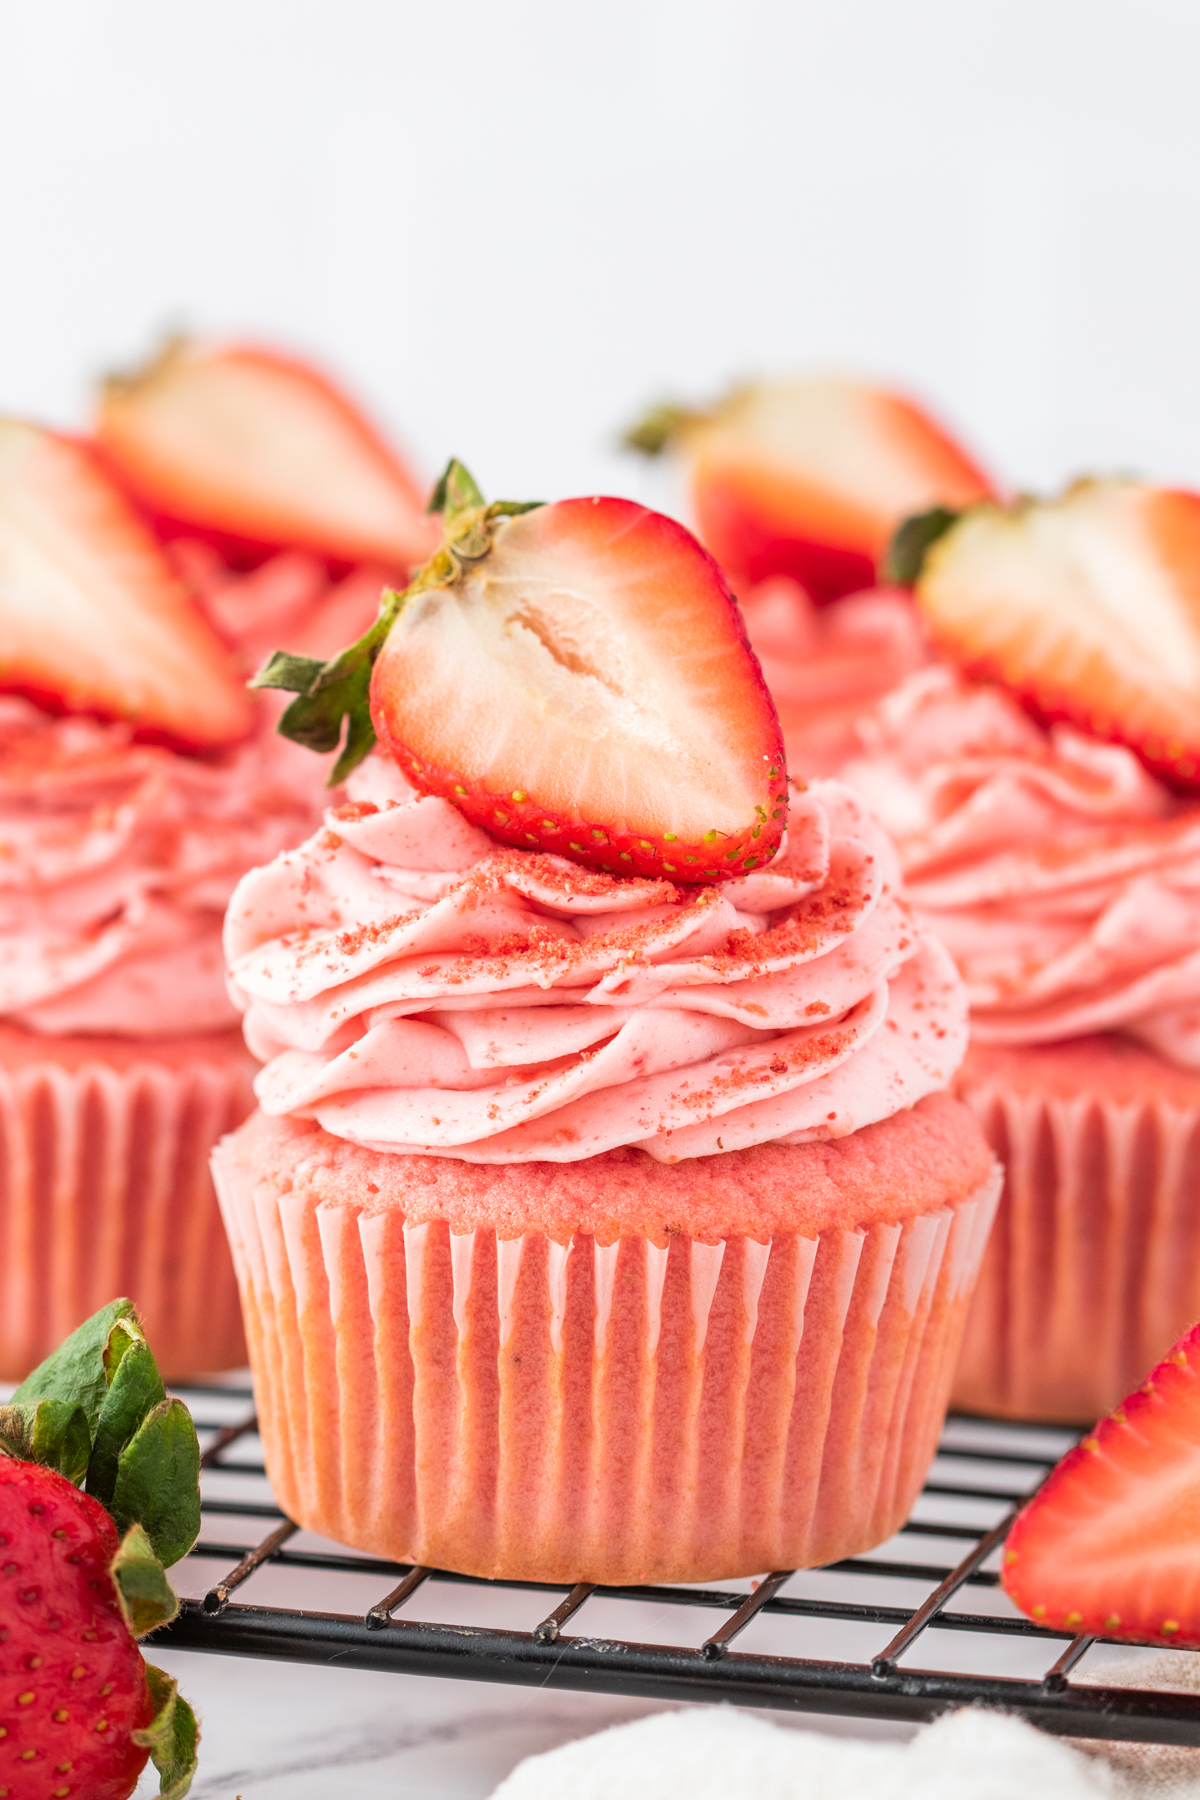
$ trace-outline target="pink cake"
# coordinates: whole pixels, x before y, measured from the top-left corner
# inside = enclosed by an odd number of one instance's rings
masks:
[[[896,837],[914,912],[952,951],[971,1001],[971,1046],[957,1083],[1007,1168],[1007,1183],[956,1377],[956,1404],[1016,1416],[1088,1421],[1119,1402],[1200,1312],[1200,1260],[1195,1191],[1200,1078],[1200,804],[1173,796],[1131,751],[1061,726],[1042,728],[1009,695],[936,668],[917,674],[879,707],[867,750],[844,775]]]
[[[944,1093],[965,1046],[965,997],[947,956],[898,905],[890,843],[843,787],[820,781],[794,798],[786,845],[769,867],[706,889],[606,874],[553,855],[502,846],[437,797],[415,798],[377,754],[322,832],[241,882],[226,917],[226,952],[249,1043],[265,1065],[255,1083],[261,1111],[219,1147],[213,1162],[241,1289],[268,1469],[290,1516],[337,1539],[404,1560],[547,1581],[702,1580],[830,1560],[882,1540],[904,1520],[935,1446],[960,1333],[998,1189],[998,1172],[968,1111]]]

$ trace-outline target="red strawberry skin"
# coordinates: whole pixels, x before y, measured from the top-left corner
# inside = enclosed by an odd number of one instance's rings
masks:
[[[254,709],[229,655],[172,571],[161,549],[121,492],[105,476],[86,446],[20,421],[0,420],[0,691],[24,693],[51,712],[84,712],[131,722],[139,736],[187,749],[216,748],[244,738],[253,725]]]
[[[1193,1327],[1145,1382],[1063,1459],[1013,1525],[1004,1549],[1002,1582],[1017,1606],[1037,1622],[1067,1631],[1165,1645],[1200,1647],[1200,1327]]]
[[[234,561],[247,562],[278,548],[311,549],[338,563],[378,562],[395,573],[406,571],[436,548],[438,529],[423,513],[424,498],[417,480],[346,395],[309,364],[254,344],[211,345],[174,343],[139,375],[109,381],[98,404],[94,435],[109,469],[169,537],[186,531],[210,536]]]
[[[715,561],[679,523],[622,498],[586,497],[544,506],[501,525],[489,555],[452,587],[419,593],[402,611],[376,662],[370,691],[377,736],[415,787],[450,798],[468,817],[507,842],[558,853],[594,868],[692,883],[725,880],[771,859],[786,823],[786,783],[781,729],[735,602]]]
[[[141,1653],[123,1620],[109,1568],[118,1546],[117,1532],[105,1509],[55,1471],[0,1456],[0,1790],[14,1800],[127,1800],[149,1755],[132,1741],[132,1732],[147,1727],[155,1714]]]
[[[1040,715],[1132,747],[1152,768],[1183,787],[1200,788],[1200,495],[1126,480],[1080,480],[1054,501],[1021,500],[1008,509],[987,504],[970,510],[930,549],[916,586],[917,600],[937,649],[971,674],[1012,687]]]
[[[709,424],[695,427],[684,441],[692,459],[692,500],[700,535],[736,584],[753,584],[779,573],[796,578],[819,604],[872,585],[889,538],[904,518],[938,504],[960,508],[993,492],[985,474],[925,411],[903,396],[854,382],[810,380],[767,384],[747,390],[720,407]]]

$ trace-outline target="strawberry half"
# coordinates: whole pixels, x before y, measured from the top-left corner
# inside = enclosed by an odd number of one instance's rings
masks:
[[[1077,1633],[1174,1645],[1200,1646],[1200,1324],[1189,1331],[1145,1383],[1063,1459],[1013,1525],[1005,1544],[1002,1583],[1018,1607],[1037,1622]]]
[[[780,573],[798,579],[818,604],[873,585],[888,541],[901,519],[939,504],[960,508],[994,492],[985,474],[924,410],[902,395],[852,381],[802,378],[741,388],[706,414],[660,407],[626,437],[628,445],[652,453],[676,443],[689,463],[693,510],[702,539],[735,581],[755,583]]]
[[[193,748],[219,747],[243,737],[253,724],[253,708],[227,652],[174,575],[159,546],[118,489],[105,476],[86,447],[28,423],[0,420],[0,690],[24,693],[52,711],[85,712],[133,722],[142,736]]]
[[[625,499],[592,497],[533,507],[501,502],[488,508],[461,466],[452,463],[434,499],[444,513],[445,544],[403,595],[389,595],[373,632],[326,666],[277,653],[257,681],[300,691],[279,728],[313,748],[335,748],[346,714],[351,728],[335,776],[340,780],[378,737],[414,787],[452,800],[466,816],[506,842],[550,851],[613,873],[665,874],[681,882],[723,881],[770,860],[780,842],[787,808],[782,739],[777,717],[734,601],[716,563],[681,524]]]
[[[254,345],[208,345],[175,340],[141,372],[108,380],[99,400],[94,432],[102,454],[117,477],[172,536],[180,527],[204,531],[244,549],[309,548],[340,562],[375,561],[402,572],[429,556],[436,544],[418,484],[399,458],[344,394],[307,364]]]
[[[948,525],[925,552],[916,585],[917,598],[939,650],[973,674],[1009,685],[1047,718],[1067,720],[1095,735],[1134,747],[1151,767],[1186,785],[1200,785],[1200,494],[1108,479],[1079,481],[1053,502],[1022,499],[1010,507],[979,505]]]

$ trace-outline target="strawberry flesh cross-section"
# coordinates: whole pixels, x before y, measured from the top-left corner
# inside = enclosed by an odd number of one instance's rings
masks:
[[[85,446],[23,421],[0,420],[0,691],[22,693],[52,712],[82,712],[130,722],[139,736],[188,749],[213,749],[241,739],[252,728],[254,712],[231,658],[174,574],[149,531]]]
[[[1070,1451],[1015,1521],[1005,1545],[1002,1580],[1007,1593],[1025,1613],[1046,1626],[1076,1633],[1177,1646],[1200,1647],[1200,1328],[1189,1331],[1139,1389]]]
[[[445,542],[403,595],[386,596],[380,619],[366,638],[324,667],[278,653],[257,680],[300,692],[280,728],[315,748],[334,748],[346,714],[351,724],[338,775],[368,750],[375,734],[414,788],[444,796],[502,841],[559,854],[591,867],[694,884],[725,880],[771,861],[787,821],[787,786],[779,722],[732,596],[716,562],[681,524],[625,499],[594,496],[534,507],[499,502],[488,509],[460,465],[452,464],[435,497],[443,512]]]
[[[766,382],[739,389],[706,413],[661,407],[628,435],[627,444],[651,454],[676,443],[689,466],[693,508],[700,536],[736,583],[757,583],[777,574],[796,578],[818,604],[873,585],[889,536],[904,517],[940,503],[958,508],[991,494],[991,483],[966,453],[926,411],[906,396],[854,380],[810,378]]]
[[[230,553],[288,547],[309,549],[338,562],[375,562],[399,575],[426,558],[436,546],[437,532],[423,512],[424,495],[396,453],[341,391],[306,363],[251,344],[214,345],[176,340],[140,372],[108,380],[98,405],[95,429],[99,450],[113,473],[169,536],[188,530],[215,538]]]
[[[986,504],[969,509],[940,532],[924,554],[916,584],[917,599],[938,648],[975,676],[1008,684],[1041,714],[1134,748],[1152,768],[1184,786],[1200,787],[1200,495],[1126,480],[1080,480],[1052,501],[1024,499],[1007,508]]]

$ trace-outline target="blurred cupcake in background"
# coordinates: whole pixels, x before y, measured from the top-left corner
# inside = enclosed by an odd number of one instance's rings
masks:
[[[892,535],[905,518],[937,506],[959,508],[995,493],[989,478],[923,407],[903,395],[857,381],[800,377],[741,388],[706,412],[671,405],[656,408],[626,436],[628,446],[650,454],[675,451],[686,465],[691,513],[701,538],[724,568],[739,598],[750,639],[779,710],[791,773],[805,777],[833,774],[859,748],[854,722],[898,682],[930,659],[926,636],[907,589],[885,584],[881,566]]]
[[[355,496],[353,412],[298,364],[280,364],[293,388],[291,411],[268,383],[240,396],[208,377],[247,355],[176,351],[166,361],[202,371],[186,388],[190,408],[147,450],[128,414],[99,421],[104,450],[16,421],[0,425],[0,915],[0,1378],[20,1377],[113,1292],[131,1293],[154,1334],[170,1376],[225,1366],[245,1356],[235,1286],[206,1162],[213,1142],[251,1109],[251,1067],[225,986],[219,934],[225,903],[241,873],[311,829],[320,816],[329,766],[275,735],[278,696],[250,696],[244,679],[281,637],[306,654],[321,655],[374,618],[385,573],[399,573],[424,528],[411,480],[396,463],[395,488],[411,502],[411,539],[356,541],[330,527],[327,538],[298,524],[312,490]],[[187,436],[189,419],[204,421],[236,487],[250,464],[274,481],[275,512],[262,508],[253,557],[226,537],[219,482]],[[190,539],[168,535],[180,522],[141,516],[110,475],[124,453],[149,494],[158,453],[173,476]],[[303,435],[295,393],[312,392],[333,423]],[[245,505],[236,522],[249,535],[255,515]],[[359,550],[380,559],[363,569],[350,563]]]
[[[983,507],[919,524],[910,535],[918,602],[942,654],[958,663],[916,673],[863,725],[864,751],[843,773],[896,838],[914,911],[954,955],[971,999],[971,1046],[958,1083],[1007,1169],[1006,1189],[968,1327],[954,1395],[959,1406],[1014,1416],[1086,1422],[1117,1404],[1200,1312],[1200,802],[1200,497],[1119,480],[1078,483],[1057,501]]]
[[[971,1112],[945,1091],[965,1047],[966,1001],[948,955],[908,920],[886,835],[842,786],[817,782],[788,802],[778,722],[720,570],[682,525],[625,500],[590,498],[493,511],[454,466],[441,486],[446,544],[380,629],[372,677],[349,702],[349,741],[368,757],[324,829],[239,884],[225,923],[230,975],[257,1055],[259,1112],[219,1147],[213,1161],[237,1264],[267,1464],[288,1515],[336,1539],[390,1556],[493,1576],[553,1581],[696,1580],[832,1560],[884,1539],[904,1518],[934,1450],[968,1303],[1000,1176]],[[338,724],[348,700],[307,688],[298,715],[308,730],[326,694]]]

